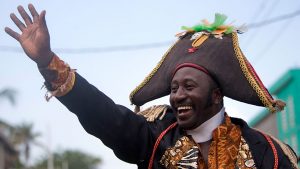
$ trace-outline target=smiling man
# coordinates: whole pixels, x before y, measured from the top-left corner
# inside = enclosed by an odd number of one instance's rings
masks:
[[[185,129],[194,129],[199,126],[206,121],[211,118],[219,112],[223,106],[222,97],[220,89],[217,85],[209,76],[209,75],[197,69],[199,66],[191,64],[182,64],[176,69],[178,69],[172,80],[171,85],[170,102],[174,110],[177,120],[179,126]]]
[[[50,94],[47,99],[54,96],[72,112],[76,114],[86,131],[102,140],[104,144],[112,149],[117,157],[126,162],[137,164],[138,168],[143,169],[147,168],[188,169],[277,169],[297,168],[297,163],[295,155],[289,146],[265,134],[250,128],[242,119],[231,118],[226,114],[223,102],[223,95],[246,103],[266,107],[272,112],[283,109],[285,104],[278,100],[274,100],[262,83],[252,67],[243,54],[238,46],[237,35],[241,30],[232,26],[225,25],[226,16],[217,14],[214,22],[211,24],[206,21],[202,24],[187,29],[182,33],[178,34],[178,41],[168,50],[159,63],[150,74],[130,95],[131,102],[138,107],[150,101],[170,94],[171,107],[166,105],[154,106],[143,111],[136,113],[121,105],[116,104],[107,96],[89,83],[56,55],[50,48],[50,38],[45,19],[45,11],[38,13],[31,3],[28,7],[31,15],[27,14],[22,6],[17,7],[24,21],[19,20],[14,13],[10,17],[20,30],[20,34],[9,28],[5,28],[6,32],[20,43],[28,57],[37,63],[39,70],[45,79],[45,84]]]
[[[176,72],[173,78],[171,83],[171,87],[170,102],[173,108],[175,115],[177,119],[178,126],[186,130],[186,133],[191,136],[195,142],[197,142],[200,147],[201,154],[206,164],[208,163],[208,155],[209,149],[211,142],[213,130],[217,128],[223,121],[224,117],[224,112],[222,96],[220,89],[207,72],[202,71],[202,68],[197,65],[189,63],[191,64],[182,64],[177,67],[175,71]]]

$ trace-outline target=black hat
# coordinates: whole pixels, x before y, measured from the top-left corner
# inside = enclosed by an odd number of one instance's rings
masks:
[[[271,112],[284,109],[285,103],[278,100],[274,100],[265,87],[251,65],[242,52],[239,46],[237,33],[241,33],[239,29],[229,25],[223,25],[227,17],[224,15],[216,14],[214,23],[210,24],[206,21],[201,24],[189,28],[185,27],[183,28],[187,30],[182,33],[180,32],[178,41],[167,51],[158,64],[144,80],[130,95],[130,99],[133,104],[140,106],[150,101],[170,94],[170,86],[173,74],[177,67],[183,64],[189,63],[197,65],[208,71],[210,75],[217,83],[221,89],[224,96],[243,102],[255,105],[268,107]]]

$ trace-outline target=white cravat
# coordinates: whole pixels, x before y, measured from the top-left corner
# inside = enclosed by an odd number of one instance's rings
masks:
[[[192,136],[192,137],[196,143],[200,143],[205,142],[211,139],[212,139],[212,133],[223,121],[224,120],[225,108],[223,107],[219,112],[208,120],[206,121],[202,124],[196,128],[192,130],[187,130],[187,134]]]

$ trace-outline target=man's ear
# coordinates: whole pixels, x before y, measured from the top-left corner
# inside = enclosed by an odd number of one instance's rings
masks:
[[[220,104],[222,102],[223,98],[223,96],[220,88],[217,88],[213,89],[212,97],[214,105],[215,104]]]

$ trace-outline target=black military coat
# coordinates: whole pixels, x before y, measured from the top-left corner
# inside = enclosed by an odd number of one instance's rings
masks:
[[[67,95],[58,98],[70,111],[76,114],[81,124],[87,132],[102,140],[104,144],[112,149],[117,157],[122,160],[129,163],[137,164],[139,169],[146,169],[148,166],[149,160],[152,153],[153,147],[158,136],[169,126],[176,121],[171,109],[162,120],[157,120],[153,122],[147,122],[143,116],[137,115],[127,108],[121,105],[116,104],[108,97],[76,73],[76,79],[74,87]],[[232,118],[232,122],[240,126],[242,131],[242,135],[247,142],[254,158],[255,163],[258,169],[273,169],[274,161],[273,153],[271,147],[263,136],[255,130],[251,129],[242,119]],[[181,129],[177,126],[166,134],[160,143],[155,155],[153,167],[155,169],[165,168],[158,162],[166,149],[173,146],[177,140],[185,134]],[[274,142],[275,145],[278,152],[280,169],[287,169],[292,168],[288,159],[283,153],[280,147]]]

